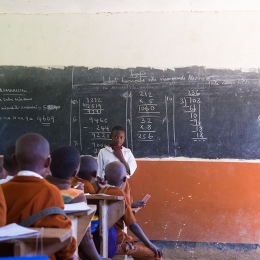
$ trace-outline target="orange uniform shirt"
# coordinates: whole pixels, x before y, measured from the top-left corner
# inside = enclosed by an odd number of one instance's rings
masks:
[[[60,192],[57,187],[54,186],[44,179],[32,176],[15,176],[13,179],[2,185],[3,192],[5,196],[6,200],[7,212],[7,224],[14,223],[18,224],[32,215],[44,209],[51,207],[59,207],[64,209],[64,204]],[[34,227],[71,228],[71,221],[63,216],[61,215],[50,215],[41,219],[32,225]],[[72,258],[74,253],[76,249],[76,241],[73,237],[71,243],[69,244],[58,252],[56,254],[58,258],[65,260]]]
[[[4,195],[0,184],[0,217],[1,215],[0,220],[0,227],[5,225],[6,223],[6,204]]]

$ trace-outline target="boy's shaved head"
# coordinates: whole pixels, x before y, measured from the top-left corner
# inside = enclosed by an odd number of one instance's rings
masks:
[[[71,146],[63,146],[54,150],[51,154],[51,159],[50,170],[53,176],[60,179],[70,179],[76,175],[77,174],[80,162],[80,154],[78,150],[75,147]]]
[[[96,177],[98,166],[97,161],[94,157],[86,155],[87,156],[82,156],[80,160],[80,168],[78,173],[78,177],[86,180],[91,181],[92,177]]]
[[[106,179],[108,182],[108,184],[113,185],[119,187],[122,185],[124,177],[127,175],[125,165],[118,161],[114,161],[106,165],[105,169],[105,173]]]
[[[30,170],[40,174],[45,167],[48,167],[49,161],[48,157],[50,152],[49,145],[48,141],[42,136],[38,134],[34,133],[29,133],[22,136],[16,141],[15,150],[15,160],[21,170]]]

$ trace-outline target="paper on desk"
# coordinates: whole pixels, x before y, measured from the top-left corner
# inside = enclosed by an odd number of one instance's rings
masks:
[[[78,203],[65,204],[64,207],[64,212],[67,213],[77,212],[82,211],[86,211],[91,209],[87,204],[86,202],[80,202]]]
[[[85,196],[89,195],[94,196],[112,196],[107,194],[101,193],[94,194],[84,193]]]
[[[13,223],[2,227],[0,227],[0,241],[2,241],[19,238],[24,238],[29,237],[36,236],[41,233],[39,231],[28,228],[26,228],[15,223]]]

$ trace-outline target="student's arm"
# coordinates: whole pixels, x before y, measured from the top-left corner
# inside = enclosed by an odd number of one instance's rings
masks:
[[[125,165],[126,171],[129,175],[131,174],[130,171],[130,167],[126,160],[125,159],[123,155],[122,150],[115,146],[114,147],[114,154],[119,160],[119,161]]]
[[[159,257],[162,257],[163,255],[162,250],[156,246],[152,243],[151,242],[146,236],[139,225],[135,222],[133,224],[129,225],[129,228],[137,238],[138,238],[149,248]]]

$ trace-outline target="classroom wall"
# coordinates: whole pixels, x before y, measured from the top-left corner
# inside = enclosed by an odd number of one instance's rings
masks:
[[[148,66],[162,68],[172,68],[180,66],[200,65],[209,67],[226,68],[245,68],[260,67],[260,15],[259,11],[188,12],[184,11],[156,12],[130,12],[122,13],[48,14],[19,14],[7,12],[0,14],[0,65],[53,66],[81,65],[92,67],[113,67],[126,68],[132,66]],[[259,164],[245,161],[237,162],[209,161],[191,160],[185,157],[182,161],[170,160],[138,160],[138,169],[131,181],[135,198],[142,198],[146,193],[150,193],[152,197],[145,208],[138,212],[138,220],[150,239],[159,240],[232,242],[237,243],[259,243],[259,215],[260,209],[259,197],[260,183]]]
[[[151,239],[158,240],[206,242],[215,242],[260,244],[260,163],[232,162],[204,161],[192,161],[186,160],[182,161],[160,160],[138,160],[138,169],[130,180],[134,199],[142,199],[147,193],[151,195],[146,207],[141,210],[137,213],[137,218],[139,223]]]

